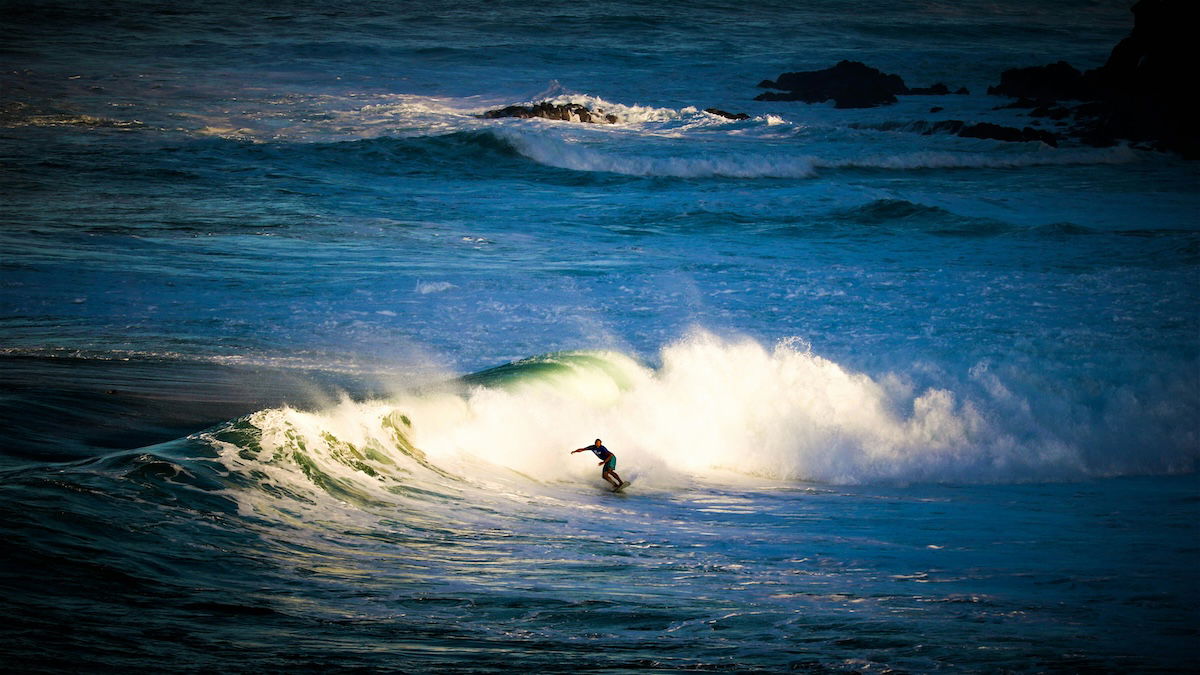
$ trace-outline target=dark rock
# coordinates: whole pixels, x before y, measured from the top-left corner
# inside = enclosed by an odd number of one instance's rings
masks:
[[[481,117],[488,118],[516,117],[523,118],[532,117],[532,108],[525,106],[514,106],[491,110],[483,113]]]
[[[928,135],[943,133],[969,138],[975,138],[1015,142],[1039,141],[1057,147],[1058,137],[1051,133],[1029,127],[1019,129],[988,123],[968,124],[961,120],[941,120],[936,122],[920,121],[892,127]]]
[[[962,130],[965,124],[962,120],[943,120],[927,126],[922,132],[923,135],[931,135],[935,133],[948,133],[957,135]]]
[[[884,73],[863,63],[843,60],[833,67],[822,70],[784,73],[775,81],[764,80],[759,87],[786,90],[786,93],[766,92],[757,96],[755,100],[776,101],[801,101],[809,103],[817,103],[833,99],[837,108],[865,108],[897,102],[896,95],[905,93],[909,90],[898,75]]]
[[[605,115],[602,110],[593,111],[579,104],[554,104],[547,101],[543,101],[532,106],[514,105],[499,109],[484,112],[481,116],[488,119],[503,118],[518,118],[522,119],[535,118],[586,123],[615,123],[619,120],[615,115],[609,114]]]
[[[1063,120],[1071,115],[1071,110],[1062,106],[1041,105],[1034,109],[1029,114],[1033,117],[1045,117],[1055,121]]]
[[[942,83],[920,88],[909,89],[899,75],[885,73],[860,62],[843,60],[833,67],[822,70],[783,73],[777,80],[762,80],[757,87],[784,90],[783,92],[763,92],[755,100],[774,101],[801,101],[813,104],[833,99],[837,108],[865,108],[896,103],[898,95],[947,95],[951,93],[950,88]],[[970,93],[966,88],[961,88],[955,93],[964,94]]]
[[[1200,124],[1196,123],[1191,104],[1196,73],[1200,71],[1200,52],[1194,41],[1195,26],[1200,25],[1200,4],[1192,0],[1139,0],[1132,8],[1136,23],[1129,36],[1117,43],[1103,67],[1082,73],[1062,61],[1051,65],[1005,71],[998,86],[988,88],[990,94],[1029,98],[1037,101],[1032,114],[1057,120],[1072,116],[1076,122],[1070,133],[1085,143],[1101,147],[1111,146],[1121,139],[1181,153],[1185,158],[1200,159]],[[1063,100],[1087,101],[1064,112],[1057,102]]]
[[[910,95],[948,95],[950,91],[948,86],[942,83],[937,83],[929,87],[917,88],[910,88],[906,93]]]
[[[1196,74],[1200,67],[1200,50],[1196,48],[1195,31],[1200,22],[1200,4],[1192,0],[1140,0],[1132,8],[1136,23],[1129,36],[1115,46],[1104,66],[1087,74],[1096,81],[1109,108],[1089,124],[1088,135],[1092,140],[1107,141],[1110,136],[1149,143],[1162,149],[1174,150],[1191,159],[1200,159],[1200,125],[1196,124],[1191,104]]]
[[[1051,65],[1009,69],[1002,73],[1000,85],[988,87],[987,94],[1032,99],[1042,101],[1055,101],[1063,99],[1080,100],[1090,100],[1095,98],[1096,90],[1091,83],[1091,78],[1085,78],[1084,74],[1063,60]]]
[[[1072,109],[1072,113],[1077,121],[1081,121],[1094,118],[1104,114],[1108,110],[1108,106],[1105,102],[1095,101],[1076,106]]]
[[[1034,109],[1048,104],[1045,102],[1024,97],[1023,97],[1004,105],[994,107],[993,110],[1014,109]]]
[[[932,113],[936,113],[941,112],[945,109],[944,108],[940,106],[935,106],[930,108],[929,112]]]
[[[969,89],[965,87],[961,87],[953,93],[956,95],[970,95]]]
[[[1039,141],[1051,146],[1057,147],[1058,137],[1049,132],[1026,127],[1019,129],[988,123],[978,123],[962,127],[956,134],[961,137],[999,140],[1009,142],[1016,142]]]
[[[743,113],[733,114],[717,108],[706,108],[704,112],[726,118],[732,120],[743,120],[750,119],[750,115]]]

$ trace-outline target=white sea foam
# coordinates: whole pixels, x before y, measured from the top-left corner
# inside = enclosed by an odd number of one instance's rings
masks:
[[[878,482],[1051,480],[1123,472],[1185,470],[1195,463],[1194,438],[1175,437],[1175,447],[1155,457],[1133,457],[1123,447],[1106,457],[1086,454],[1098,447],[1092,435],[1130,426],[1157,413],[1121,392],[1114,392],[1115,407],[1088,418],[1077,402],[1057,400],[1055,392],[1018,393],[985,364],[977,364],[966,380],[919,386],[903,374],[866,375],[815,354],[804,340],[787,340],[770,349],[750,339],[727,339],[702,332],[663,349],[661,367],[651,370],[615,352],[562,354],[515,366],[506,383],[478,386],[465,393],[404,394],[386,402],[344,403],[317,414],[286,409],[260,412],[250,419],[262,432],[260,461],[269,463],[301,451],[324,472],[341,477],[347,490],[373,491],[420,477],[443,484],[450,476],[483,482],[503,475],[524,481],[597,480],[593,456],[568,454],[598,436],[619,456],[618,471],[648,487],[666,489],[696,477],[714,481],[730,475],[848,484]],[[1056,421],[1037,416],[1038,407],[1065,412]],[[229,448],[225,454],[243,456],[242,448]]]
[[[419,281],[416,285],[415,291],[420,294],[428,294],[441,292],[455,288],[454,284],[445,281],[429,282]]]
[[[665,122],[677,120],[689,114],[693,115],[698,114],[693,107],[690,113],[675,109],[634,104],[623,104],[611,102],[600,97],[584,94],[564,93],[545,100],[557,105],[572,104],[581,105],[593,111],[616,115],[620,124],[644,124],[654,122]]]

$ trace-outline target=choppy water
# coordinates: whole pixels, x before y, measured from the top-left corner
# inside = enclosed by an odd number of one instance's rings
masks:
[[[1197,167],[1170,156],[1133,149],[1008,143],[911,132],[921,120],[962,119],[1024,126],[1030,120],[982,93],[1004,68],[1062,59],[1096,67],[1132,24],[1121,2],[1002,3],[643,3],[585,5],[326,3],[280,7],[242,3],[7,3],[0,18],[0,446],[4,662],[20,670],[196,669],[546,670],[1187,671],[1199,628],[1200,337]],[[972,96],[914,97],[871,111],[752,100],[760,79],[859,59],[919,86],[942,80]],[[602,108],[621,117],[612,127],[477,117],[486,109],[547,98]],[[629,491],[611,496],[585,456],[566,454],[599,435],[616,454]],[[752,115],[738,123],[701,112],[711,106]]]

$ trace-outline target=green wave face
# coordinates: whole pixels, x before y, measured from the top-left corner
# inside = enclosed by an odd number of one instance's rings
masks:
[[[621,390],[628,390],[644,370],[634,359],[615,351],[580,351],[557,352],[523,359],[465,376],[461,380],[467,385],[489,387],[513,387],[532,382],[551,382],[589,373],[607,376]]]

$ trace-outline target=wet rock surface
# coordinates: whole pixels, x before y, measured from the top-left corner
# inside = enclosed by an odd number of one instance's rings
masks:
[[[481,116],[488,119],[503,118],[517,118],[524,119],[535,118],[584,123],[612,124],[618,122],[618,116],[611,114],[605,114],[603,110],[592,110],[580,104],[555,104],[548,101],[542,101],[531,106],[517,105],[509,106],[484,112]]]
[[[732,113],[716,108],[706,108],[703,112],[733,120],[743,120],[750,119],[750,115],[743,113]]]

